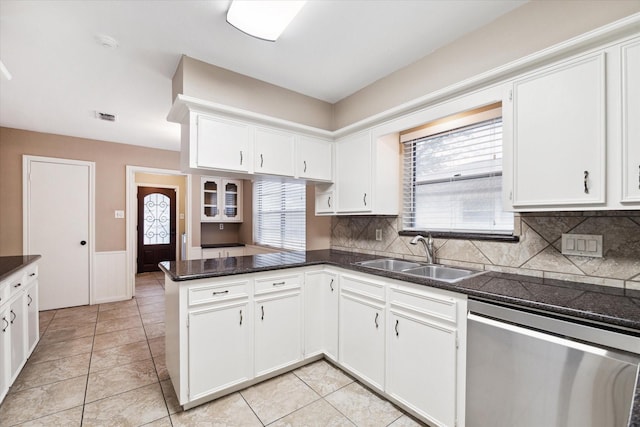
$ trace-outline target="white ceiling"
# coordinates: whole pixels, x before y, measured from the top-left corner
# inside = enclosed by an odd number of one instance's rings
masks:
[[[98,1],[26,1],[0,0],[0,59],[14,77],[9,81],[0,76],[0,126],[175,150],[179,149],[179,125],[165,121],[171,105],[171,80],[182,54],[332,103],[421,58],[438,48],[490,22],[499,16],[523,4],[522,0],[496,1],[474,0],[310,0],[277,42],[271,43],[251,38],[226,24],[225,15],[230,1]],[[111,36],[120,43],[117,49],[104,48],[94,38],[100,34]],[[111,123],[95,119],[95,110],[115,114],[118,121]]]

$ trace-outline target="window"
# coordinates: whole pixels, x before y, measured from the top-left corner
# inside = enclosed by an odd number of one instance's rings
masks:
[[[258,244],[292,250],[306,250],[306,188],[304,184],[266,181],[256,181],[254,185],[254,202],[253,206],[254,218],[254,241]]]
[[[502,207],[502,128],[501,107],[474,113],[444,124],[440,121],[417,131],[408,132],[402,136],[404,169],[403,184],[403,231],[425,230],[440,232],[467,233],[501,235],[513,235],[513,213],[504,211]]]

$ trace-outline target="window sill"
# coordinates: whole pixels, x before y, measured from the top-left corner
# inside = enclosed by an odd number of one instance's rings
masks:
[[[519,242],[519,236],[510,235],[506,235],[475,233],[440,232],[416,231],[410,230],[412,231],[399,231],[399,236],[412,236],[421,235],[426,236],[429,232],[433,238],[450,239],[473,240],[495,241],[509,243],[515,243]]]

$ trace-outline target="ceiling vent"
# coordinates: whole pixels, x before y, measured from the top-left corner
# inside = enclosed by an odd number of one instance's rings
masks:
[[[114,122],[116,121],[116,116],[112,114],[101,112],[96,111],[96,118],[107,121]]]

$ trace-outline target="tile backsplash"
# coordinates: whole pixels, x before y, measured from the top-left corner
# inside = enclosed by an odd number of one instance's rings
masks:
[[[515,234],[520,236],[520,242],[504,242],[480,240],[446,239],[434,239],[436,262],[443,264],[563,280],[578,281],[593,284],[640,290],[640,211],[607,211],[603,212],[548,212],[515,214]],[[384,256],[420,260],[425,260],[424,246],[410,244],[411,237],[398,235],[401,222],[400,217],[332,217],[331,249],[369,253]],[[561,255],[561,237],[563,233],[603,235],[603,258]],[[382,229],[382,241],[375,240],[376,229]]]

